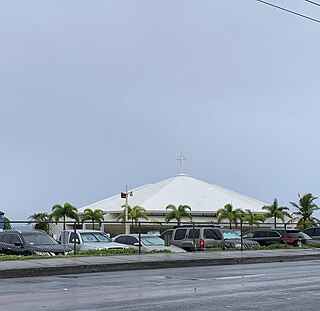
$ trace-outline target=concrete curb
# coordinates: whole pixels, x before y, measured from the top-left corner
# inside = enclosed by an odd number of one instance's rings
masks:
[[[152,260],[154,261],[143,260],[135,262],[102,263],[96,264],[97,263],[87,264],[64,265],[29,268],[25,268],[3,269],[0,271],[1,279],[10,278],[31,277],[74,274],[108,272],[115,271],[136,270],[170,268],[185,267],[208,266],[229,265],[238,264],[266,263],[275,262],[285,262],[311,260],[320,260],[320,253],[309,254],[292,254],[280,255],[275,253],[274,256],[241,256],[235,256],[237,255],[224,258],[198,258],[188,259],[166,260]]]

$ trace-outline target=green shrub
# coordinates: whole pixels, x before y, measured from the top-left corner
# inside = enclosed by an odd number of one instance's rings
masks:
[[[258,246],[252,249],[257,250],[265,250],[282,249],[291,249],[300,248],[298,247],[293,245],[283,244],[270,244],[272,245],[264,246]]]
[[[38,259],[49,258],[53,258],[53,256],[45,255],[12,255],[0,254],[0,261],[4,261],[19,260],[23,260]],[[63,255],[57,255],[59,256],[54,256],[54,258],[61,258],[66,257]]]
[[[204,251],[223,251],[223,249],[218,247],[214,248],[213,247],[211,248],[204,248]]]

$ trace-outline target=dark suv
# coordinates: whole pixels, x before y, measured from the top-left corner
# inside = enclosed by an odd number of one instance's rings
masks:
[[[172,228],[165,231],[161,234],[161,238],[165,240],[167,244],[171,244],[179,247],[184,249],[188,251],[198,250],[202,250],[206,248],[241,248],[241,237],[231,230],[207,225],[197,225],[193,226],[186,225],[188,226],[177,226]],[[257,242],[243,239],[243,248],[251,248],[259,245]]]
[[[70,247],[63,245],[61,245],[48,234],[46,232],[39,230],[28,230],[24,231],[12,230],[6,230],[1,232],[0,233],[0,253],[22,255],[30,255],[34,254],[41,255],[53,255],[62,254],[71,251]]]
[[[301,246],[307,242],[306,237],[302,233],[297,230],[274,229],[257,229],[255,230],[248,231],[243,234],[243,238],[252,240],[256,241],[261,245],[267,246],[273,244],[288,244],[297,246]]]

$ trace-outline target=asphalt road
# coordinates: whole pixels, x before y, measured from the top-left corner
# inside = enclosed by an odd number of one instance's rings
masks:
[[[304,310],[319,310],[320,290],[320,261],[304,261],[300,262],[281,262],[275,263],[219,266],[169,269],[114,272],[30,278],[8,279],[1,281],[0,292],[0,311],[33,311],[37,310],[56,311],[88,311],[117,310],[156,311],[181,310],[185,311],[198,310],[283,310],[287,311]]]

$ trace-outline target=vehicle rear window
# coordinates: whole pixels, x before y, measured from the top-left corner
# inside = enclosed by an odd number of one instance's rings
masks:
[[[187,229],[178,229],[175,234],[174,239],[177,240],[181,240],[185,238]]]
[[[169,230],[165,232],[161,235],[162,240],[163,239],[166,240],[166,238],[169,239],[171,239],[172,234],[173,230]]]
[[[126,244],[130,245],[134,245],[134,244],[139,242],[137,238],[132,236],[127,236],[126,243]]]
[[[189,238],[194,238],[198,239],[200,235],[200,229],[190,229],[189,232]]]
[[[211,229],[218,237],[219,240],[223,239],[223,235],[221,229]]]
[[[121,243],[126,244],[126,236],[121,236],[117,238],[114,240],[118,243]]]
[[[220,240],[219,238],[213,230],[209,229],[204,229],[204,238],[211,239]]]
[[[43,233],[25,233],[22,235],[26,244],[33,245],[53,245],[58,244],[50,235]]]
[[[70,234],[69,243],[73,243],[75,242],[79,244],[80,244],[80,242],[76,233],[73,232]],[[63,236],[63,239],[62,239],[64,242],[67,236],[67,232],[65,232]]]

